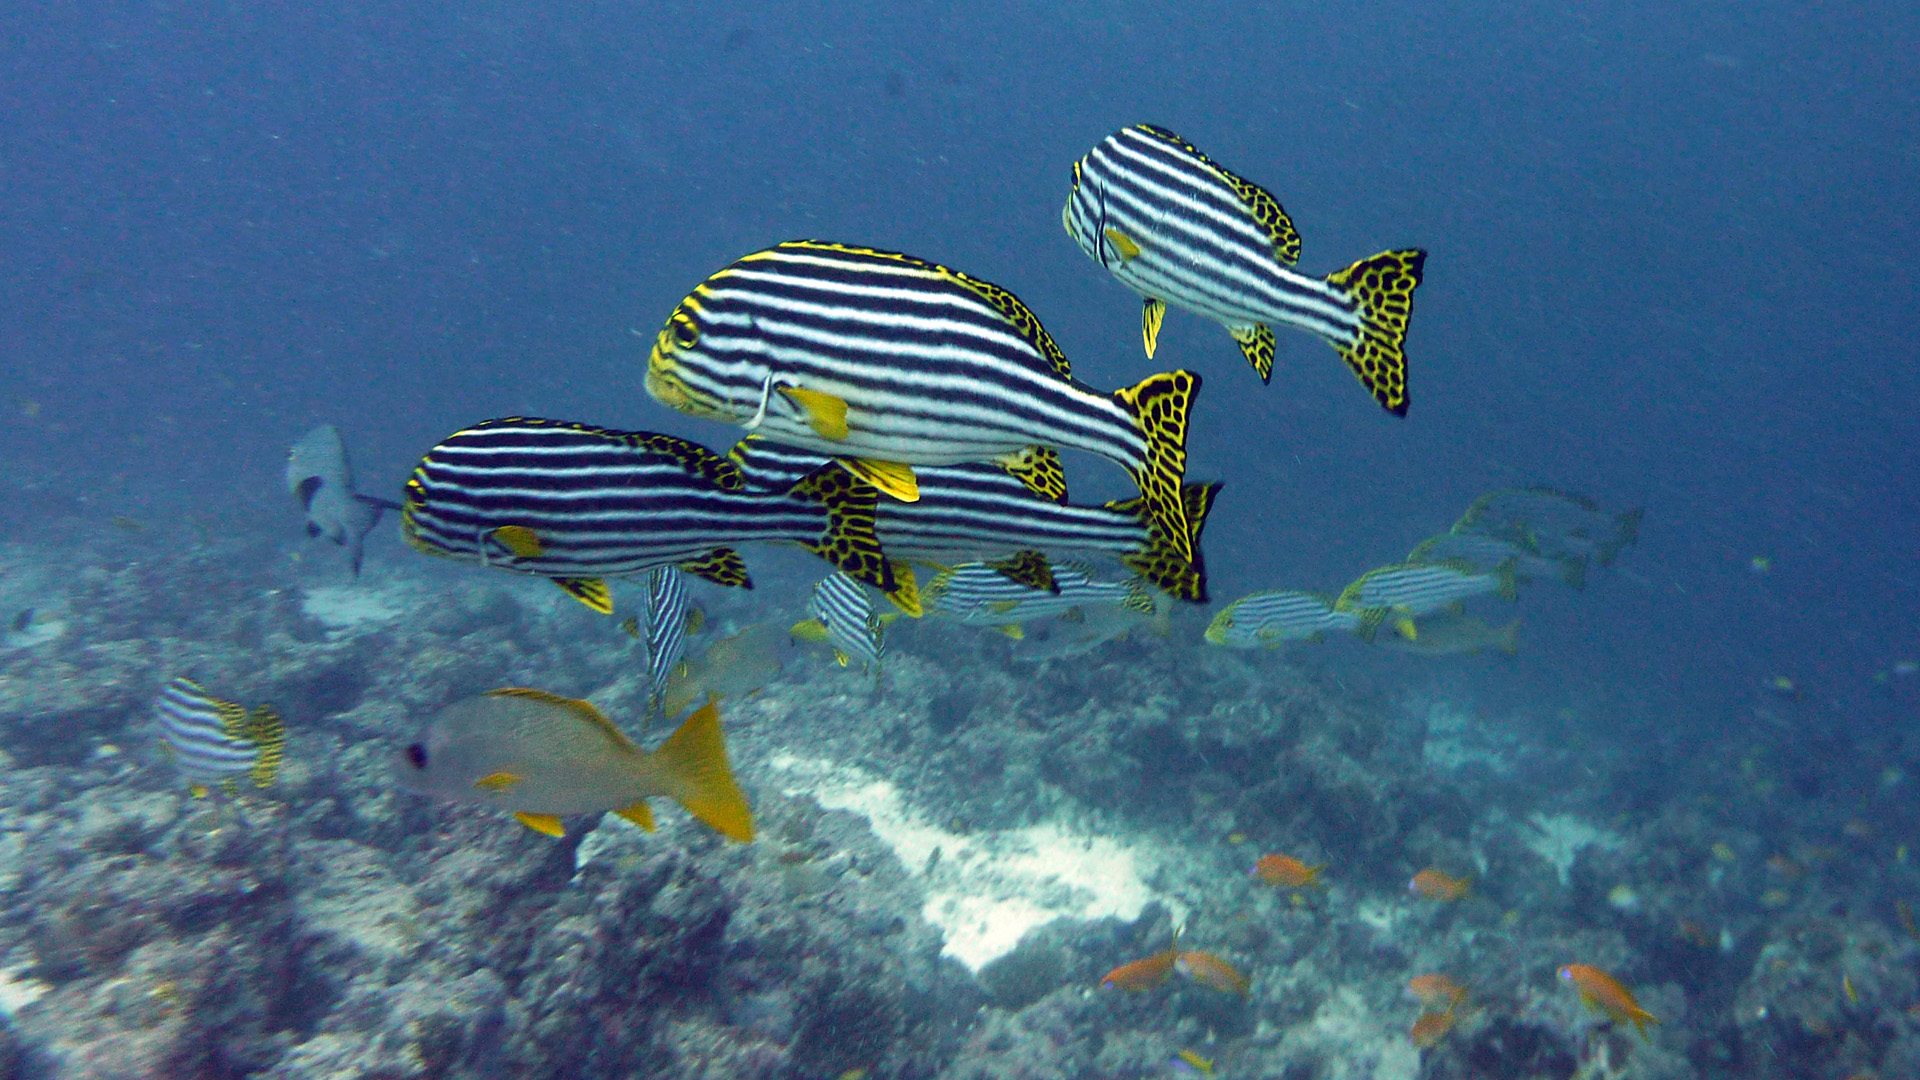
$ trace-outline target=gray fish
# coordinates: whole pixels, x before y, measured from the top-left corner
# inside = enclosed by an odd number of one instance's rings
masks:
[[[383,510],[399,510],[399,503],[355,493],[352,470],[345,446],[335,426],[324,424],[309,431],[291,446],[286,466],[286,481],[289,491],[300,501],[306,518],[305,528],[309,537],[324,538],[348,549],[353,573],[359,574],[364,556],[364,538],[377,523]]]

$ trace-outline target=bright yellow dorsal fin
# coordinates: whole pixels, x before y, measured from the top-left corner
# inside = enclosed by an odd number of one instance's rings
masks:
[[[844,400],[828,393],[797,387],[778,387],[780,392],[802,409],[810,428],[823,438],[835,441],[845,440],[849,434],[847,419],[848,406]]]
[[[649,832],[656,831],[656,826],[649,807],[643,799],[615,811],[616,814]]]
[[[474,788],[494,794],[507,792],[522,782],[522,777],[509,771],[498,771],[481,777],[472,783]]]
[[[902,502],[917,502],[920,496],[916,477],[910,464],[870,459],[853,459],[843,458],[838,461],[850,473],[888,495]]]
[[[517,812],[513,815],[520,823],[535,831],[555,838],[564,836],[564,827],[559,817],[551,814],[539,814],[527,812]]]
[[[514,555],[523,558],[539,558],[544,552],[544,547],[533,530],[525,526],[510,525],[497,528],[492,533],[493,538]]]
[[[1165,316],[1166,306],[1165,301],[1155,298],[1146,298],[1143,305],[1142,331],[1147,359],[1152,359],[1157,347],[1157,339]]]

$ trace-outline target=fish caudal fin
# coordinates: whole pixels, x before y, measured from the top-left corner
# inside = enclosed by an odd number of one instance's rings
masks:
[[[671,785],[670,793],[690,814],[726,837],[743,842],[752,841],[754,834],[751,811],[730,770],[716,702],[711,699],[696,711],[649,758]]]
[[[250,773],[251,780],[255,787],[263,789],[272,786],[284,757],[285,731],[283,722],[277,710],[272,705],[260,705],[248,713],[245,723],[245,737],[256,745],[257,755]]]
[[[1200,546],[1200,535],[1221,485],[1216,483],[1190,484],[1183,487],[1183,502],[1187,518],[1191,525],[1190,540],[1191,557],[1183,557],[1157,519],[1150,514],[1143,498],[1107,504],[1109,508],[1134,514],[1141,518],[1147,529],[1147,542],[1144,547],[1120,558],[1124,566],[1178,599],[1194,603],[1208,603],[1207,579]]]
[[[924,608],[921,601],[916,576],[911,565],[901,561],[890,561],[896,588],[885,594],[900,612],[915,619],[924,616]]]
[[[1185,445],[1192,402],[1202,385],[1199,374],[1180,370],[1150,376],[1135,386],[1116,391],[1113,398],[1133,415],[1147,442],[1145,460],[1129,467],[1154,517],[1182,558],[1191,562],[1193,555],[1193,528],[1187,517],[1181,493],[1187,454]]]
[[[828,517],[826,529],[817,540],[803,543],[807,548],[857,580],[870,584],[892,596],[900,587],[877,537],[875,522],[878,489],[857,479],[837,462],[828,462],[794,484],[789,492],[825,506]]]
[[[1407,368],[1404,346],[1409,324],[1413,291],[1421,283],[1426,252],[1418,248],[1383,252],[1328,276],[1327,283],[1346,294],[1355,305],[1362,324],[1353,342],[1335,345],[1344,361],[1384,409],[1396,415],[1405,416],[1408,407]]]

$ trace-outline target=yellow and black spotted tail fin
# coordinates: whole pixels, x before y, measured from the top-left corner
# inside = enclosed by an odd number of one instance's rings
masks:
[[[1408,405],[1407,363],[1404,348],[1409,325],[1413,292],[1421,282],[1426,251],[1417,249],[1387,251],[1362,260],[1326,278],[1328,284],[1345,293],[1355,304],[1363,325],[1353,342],[1335,344],[1343,360],[1384,409],[1396,415],[1405,416]]]
[[[273,784],[284,758],[285,728],[278,710],[270,705],[262,705],[254,708],[246,717],[245,726],[246,738],[254,744],[258,754],[249,775],[255,787],[265,789]]]
[[[651,761],[672,784],[671,795],[699,820],[728,838],[743,842],[752,841],[754,834],[751,810],[730,769],[715,700],[710,697],[651,756]]]
[[[1114,392],[1114,399],[1132,414],[1146,441],[1145,460],[1128,466],[1156,521],[1182,559],[1190,562],[1193,557],[1192,529],[1182,497],[1189,418],[1192,404],[1202,384],[1201,376],[1192,372],[1181,370],[1150,376],[1135,386]]]
[[[836,462],[828,462],[795,483],[789,492],[813,500],[826,508],[828,519],[824,532],[816,539],[803,545],[853,578],[872,585],[893,597],[900,588],[891,564],[883,552],[875,528],[876,503],[880,493],[875,487],[855,477]]]
[[[1221,485],[1216,483],[1190,484],[1183,487],[1183,501],[1190,526],[1191,558],[1183,558],[1156,519],[1151,516],[1143,498],[1108,504],[1109,508],[1138,515],[1148,527],[1148,543],[1140,549],[1121,558],[1123,565],[1177,599],[1195,603],[1208,602],[1207,580],[1199,541],[1206,519]]]

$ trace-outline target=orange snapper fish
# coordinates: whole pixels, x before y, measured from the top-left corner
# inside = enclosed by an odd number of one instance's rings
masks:
[[[1409,891],[1426,898],[1446,902],[1458,901],[1469,895],[1471,887],[1471,878],[1456,878],[1436,868],[1429,867],[1418,872],[1409,882]]]
[[[1640,1006],[1632,993],[1611,975],[1593,966],[1581,964],[1569,964],[1558,970],[1558,977],[1575,987],[1583,1004],[1596,1011],[1604,1011],[1614,1022],[1631,1021],[1644,1039],[1651,1042],[1644,1029],[1644,1022],[1661,1023],[1658,1019]]]
[[[1409,1032],[1409,1038],[1413,1045],[1420,1049],[1425,1049],[1433,1046],[1451,1030],[1455,1020],[1455,1012],[1450,1008],[1444,1011],[1427,1011],[1422,1013]]]
[[[1412,977],[1407,984],[1407,992],[1429,1009],[1440,1009],[1450,1012],[1469,995],[1467,988],[1444,974],[1434,973]]]
[[[1102,987],[1110,985],[1129,991],[1142,991],[1154,988],[1165,982],[1173,972],[1178,955],[1178,942],[1181,931],[1176,929],[1173,941],[1167,950],[1117,967],[1105,975],[1099,982]]]
[[[1234,994],[1244,998],[1248,996],[1250,980],[1225,960],[1206,952],[1189,951],[1176,954],[1173,967],[1184,976],[1194,982],[1222,992]]]
[[[1268,885],[1291,888],[1299,888],[1315,884],[1326,864],[1309,866],[1295,857],[1274,853],[1261,855],[1253,868],[1252,875]]]

